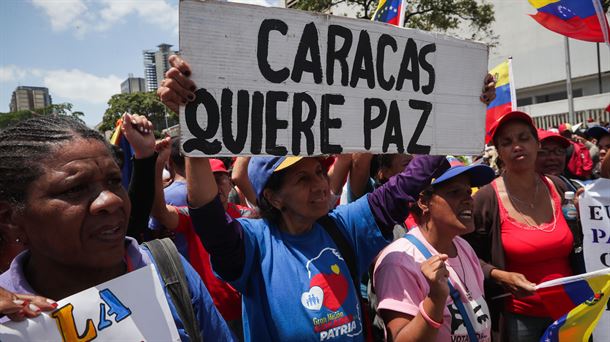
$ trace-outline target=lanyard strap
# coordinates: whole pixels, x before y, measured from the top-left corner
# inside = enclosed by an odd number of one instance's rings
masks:
[[[463,321],[468,333],[469,339],[472,342],[476,342],[478,341],[476,333],[464,306],[461,300],[459,293],[451,283],[448,279],[448,285],[450,290],[450,294],[462,317]],[[412,243],[422,254],[428,260],[432,255],[428,249],[418,238],[411,234],[405,234],[404,237]]]

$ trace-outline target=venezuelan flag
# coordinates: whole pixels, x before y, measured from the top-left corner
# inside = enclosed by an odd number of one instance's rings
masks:
[[[512,59],[509,58],[489,71],[496,81],[496,98],[487,106],[486,121],[486,132],[485,143],[489,143],[491,139],[490,131],[492,123],[494,122],[503,115],[516,109],[516,99],[514,87],[512,83],[511,67]]]
[[[130,144],[124,136],[122,132],[122,127],[123,123],[122,118],[119,118],[116,123],[114,131],[110,139],[110,143],[116,146],[119,146],[124,153],[123,164],[121,171],[122,175],[122,185],[127,189],[129,185],[131,179],[132,169],[132,161],[133,151]]]
[[[602,13],[600,0],[528,0],[537,10],[536,14],[530,16],[547,29],[571,38],[593,42],[601,42],[608,41],[608,32],[610,29],[605,14]],[[598,11],[596,12],[596,6],[598,6]]]
[[[402,21],[404,8],[403,5],[403,0],[380,0],[371,20],[384,22],[387,23],[402,27],[403,25]]]
[[[563,278],[546,283],[556,285],[540,288],[544,283],[539,285],[537,290],[551,315],[556,321],[548,327],[540,341],[550,342],[563,341],[580,341],[587,342],[605,309],[610,295],[610,269],[593,272],[578,276]]]

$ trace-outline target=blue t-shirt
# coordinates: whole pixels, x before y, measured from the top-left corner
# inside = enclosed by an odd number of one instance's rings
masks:
[[[175,181],[164,189],[165,202],[170,205],[177,206],[188,206],[187,197],[187,187],[185,181]],[[176,232],[173,241],[181,255],[188,260],[189,260],[188,246],[186,236],[182,233]],[[149,221],[149,229],[153,230],[162,228],[162,225],[157,220],[151,217]]]
[[[239,219],[243,229],[245,252],[245,264],[241,277],[231,283],[243,296],[243,321],[246,340],[265,341],[273,340],[284,341],[364,341],[360,314],[360,308],[347,265],[343,260],[333,240],[317,222],[311,230],[301,235],[291,235],[283,232],[267,220]],[[371,261],[387,243],[376,224],[365,195],[354,203],[338,207],[329,214],[348,239],[356,255],[359,274],[366,272]]]

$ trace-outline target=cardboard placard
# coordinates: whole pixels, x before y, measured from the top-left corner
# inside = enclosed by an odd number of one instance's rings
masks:
[[[396,27],[388,24],[279,8],[272,8],[224,2],[183,0],[180,4],[180,48],[182,56],[191,65],[193,82],[197,83],[196,100],[180,108],[180,125],[183,151],[189,156],[270,155],[313,155],[357,152],[472,155],[482,152],[484,138],[485,106],[479,99],[487,69],[487,45],[432,33]]]
[[[181,341],[160,281],[153,265],[149,265],[59,301],[57,309],[51,312],[44,312],[38,317],[18,322],[12,321],[0,324],[0,342],[22,341],[88,341],[92,339],[106,341]]]

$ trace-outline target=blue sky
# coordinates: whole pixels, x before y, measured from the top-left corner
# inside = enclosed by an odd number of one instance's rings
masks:
[[[161,43],[171,44],[178,49],[178,0],[0,0],[0,112],[8,112],[12,91],[19,85],[48,87],[54,103],[71,102],[74,106],[73,110],[84,111],[86,124],[92,126],[100,122],[110,96],[120,92],[120,84],[131,73],[138,77],[143,77],[142,49],[154,49]],[[280,4],[279,0],[240,0],[240,2],[271,6]]]

